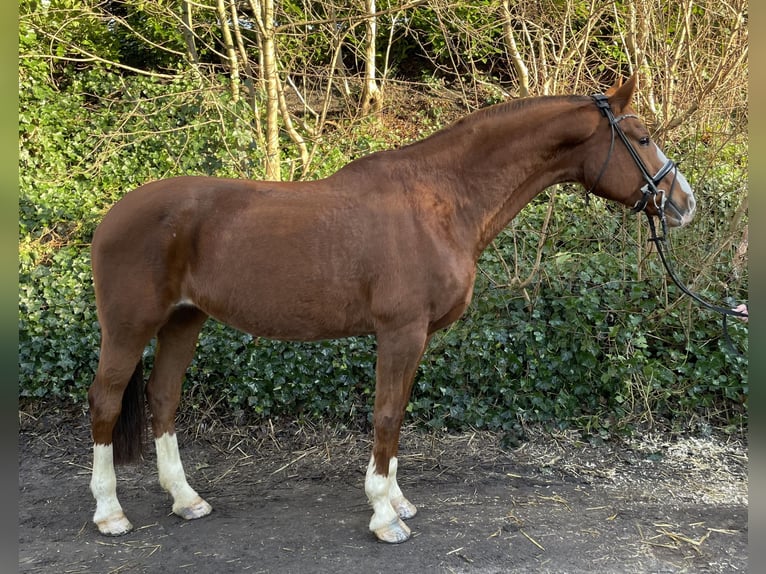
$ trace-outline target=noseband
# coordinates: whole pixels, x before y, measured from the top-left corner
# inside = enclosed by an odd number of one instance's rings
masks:
[[[671,199],[672,191],[675,184],[675,174],[677,170],[676,164],[670,159],[652,176],[641,158],[619,125],[622,120],[629,118],[639,118],[634,114],[625,114],[615,117],[611,109],[607,96],[600,94],[595,94],[591,97],[601,112],[609,122],[611,130],[611,138],[609,152],[597,178],[588,193],[593,191],[603,175],[611,158],[614,147],[615,132],[624,144],[641,173],[645,183],[640,189],[643,196],[637,201],[632,210],[635,214],[645,210],[650,200],[655,207],[660,217],[664,221],[664,210],[666,203],[681,217],[680,211]],[[670,171],[674,171],[674,177],[668,192],[657,187],[659,183]]]
[[[635,213],[644,212],[647,216],[651,233],[650,241],[655,243],[661,260],[673,282],[687,295],[706,308],[722,315],[724,338],[734,354],[738,354],[728,333],[727,316],[748,317],[747,313],[740,312],[733,309],[712,304],[693,292],[677,277],[669,260],[667,239],[667,226],[664,209],[667,203],[681,218],[681,212],[671,199],[671,195],[676,182],[677,166],[672,160],[668,159],[655,175],[651,176],[645,165],[619,124],[625,118],[638,118],[633,114],[623,114],[615,118],[606,95],[594,93],[591,97],[601,112],[609,122],[611,130],[611,138],[609,152],[598,176],[588,192],[588,196],[593,191],[603,175],[610,160],[613,151],[616,133],[623,142],[641,173],[645,183],[641,188],[642,196],[631,209]],[[654,220],[646,210],[650,199],[656,209],[662,228],[662,236],[658,236]],[[675,173],[668,193],[657,187],[659,183],[671,170]]]

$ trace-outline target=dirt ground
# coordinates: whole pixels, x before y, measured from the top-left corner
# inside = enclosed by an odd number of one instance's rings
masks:
[[[453,435],[404,429],[400,458],[400,486],[420,512],[409,522],[414,536],[404,544],[392,546],[377,542],[367,528],[370,514],[362,487],[371,444],[369,435],[338,427],[322,428],[289,424],[248,427],[216,422],[179,424],[181,451],[190,483],[215,507],[212,515],[189,523],[170,513],[170,498],[158,487],[152,447],[141,464],[118,468],[118,495],[135,531],[117,539],[100,536],[90,519],[95,506],[89,490],[91,455],[87,413],[53,408],[43,411],[28,408],[20,413],[19,456],[19,568],[21,572],[82,573],[168,572],[261,573],[357,572],[550,573],[746,573],[748,524],[747,447],[741,439],[647,436],[597,445],[580,442],[574,435],[530,432],[529,440],[512,449],[503,449],[498,436],[481,432]]]

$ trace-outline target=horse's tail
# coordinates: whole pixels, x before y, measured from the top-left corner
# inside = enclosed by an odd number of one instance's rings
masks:
[[[116,464],[123,464],[137,461],[143,455],[147,434],[146,429],[147,423],[145,389],[143,377],[143,367],[140,359],[123,394],[121,411],[114,428],[112,437],[113,447],[113,459]]]

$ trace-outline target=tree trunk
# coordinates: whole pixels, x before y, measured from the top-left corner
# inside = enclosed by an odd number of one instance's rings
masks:
[[[233,39],[229,25],[229,20],[226,8],[223,0],[217,0],[217,10],[226,50],[227,58],[230,70],[230,78],[232,98],[235,102],[239,100],[239,88],[240,84],[239,67],[239,63],[236,52]]]
[[[262,67],[266,96],[266,151],[264,171],[265,180],[281,181],[279,137],[279,120],[280,112],[279,108],[278,73],[276,62],[275,31],[274,26],[274,0],[250,0],[250,4],[260,32],[259,37],[263,63]]]
[[[231,15],[234,34],[234,38],[236,42],[237,50],[245,71],[245,75],[249,75],[249,60],[240,28],[239,21],[239,16],[236,4],[236,0],[232,0],[231,5]]]
[[[504,0],[502,4],[503,27],[505,42],[511,58],[512,63],[519,79],[519,97],[527,97],[529,94],[529,77],[528,70],[522,58],[517,46],[513,32],[512,22],[512,18],[509,5],[509,0]]]
[[[652,71],[648,63],[645,48],[649,39],[649,17],[648,10],[644,2],[640,2],[641,6],[637,6],[636,0],[632,0],[628,3],[629,21],[629,28],[626,40],[630,55],[633,59],[636,70],[644,81],[640,88],[643,93],[653,119],[657,114],[657,106],[654,95],[654,84],[652,80]]]
[[[199,62],[199,58],[195,43],[195,37],[192,26],[192,7],[189,0],[183,0],[182,9],[182,32],[186,46],[187,54],[194,70],[198,70]]]
[[[376,5],[375,0],[364,0],[367,17],[365,24],[366,33],[365,50],[365,70],[364,85],[362,95],[362,113],[366,115],[371,111],[378,112],[382,107],[382,100],[381,95],[376,78],[376,36],[377,32],[376,11]]]

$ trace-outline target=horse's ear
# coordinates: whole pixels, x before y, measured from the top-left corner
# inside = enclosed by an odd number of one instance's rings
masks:
[[[636,88],[637,79],[637,75],[635,72],[623,85],[621,78],[618,78],[617,82],[610,88],[606,92],[610,105],[616,113],[628,106],[631,102]]]
[[[617,77],[614,85],[609,88],[605,91],[605,95],[608,97],[612,96],[622,85],[622,77]]]

